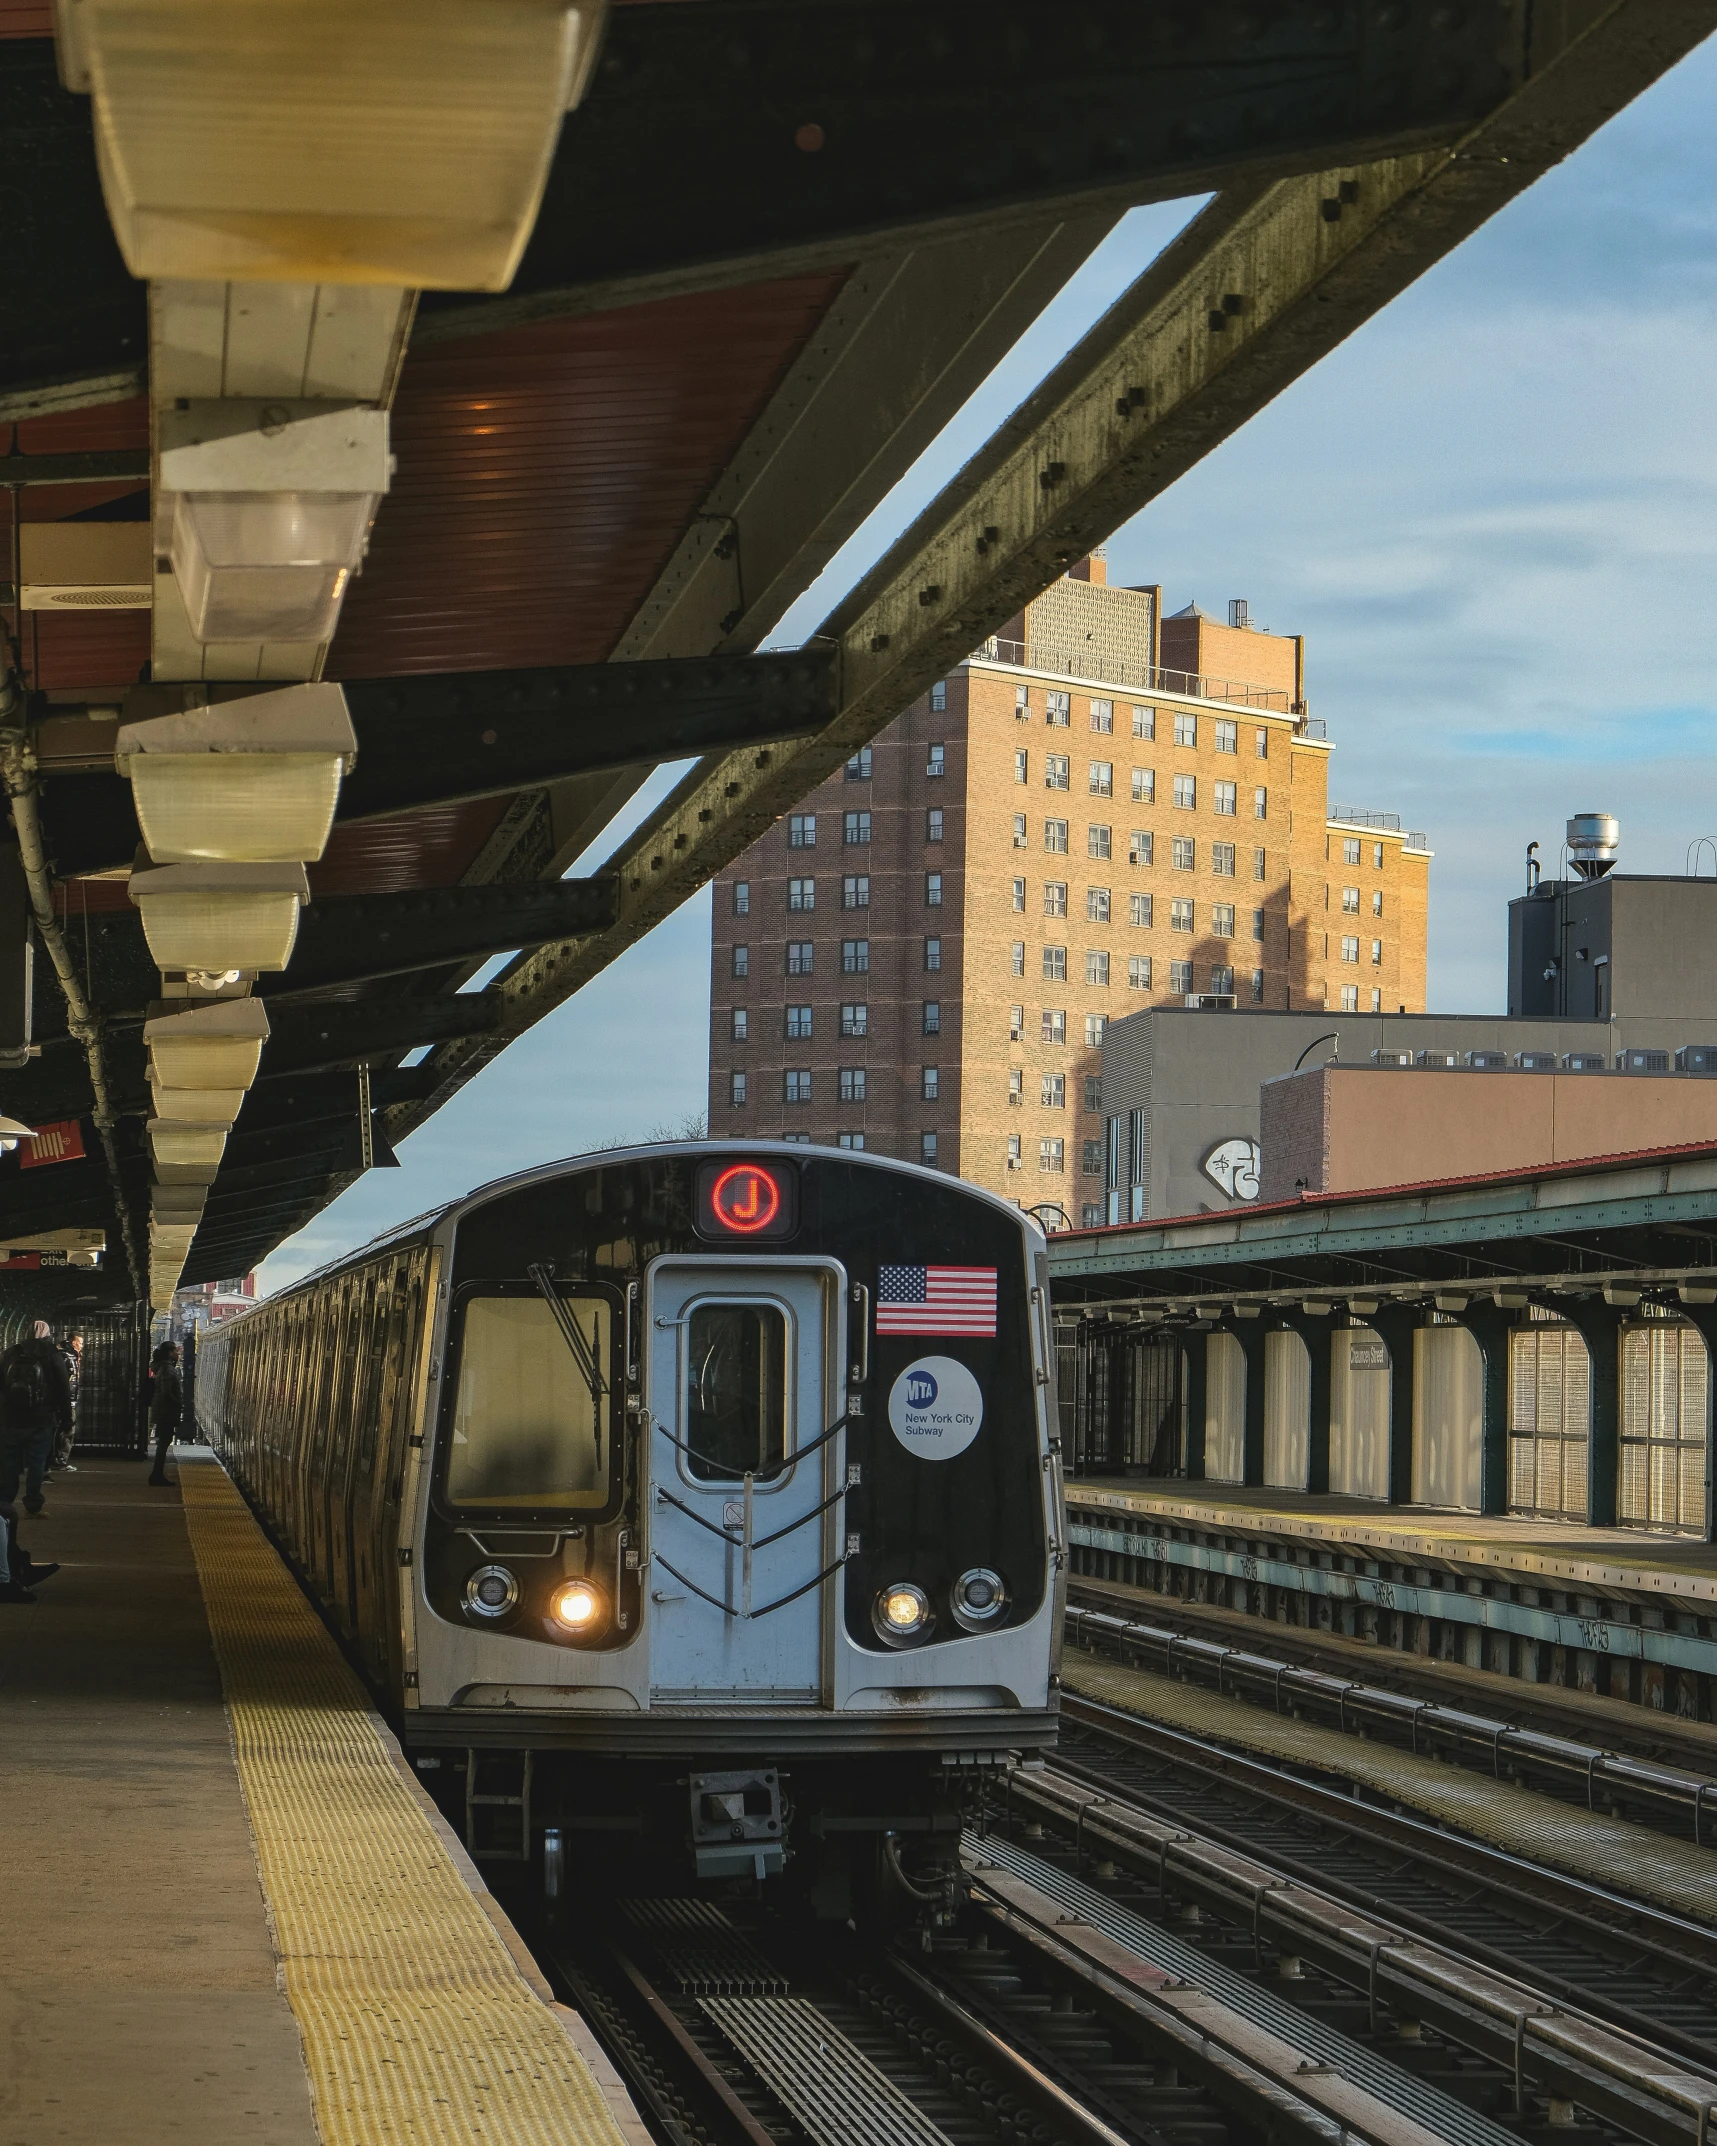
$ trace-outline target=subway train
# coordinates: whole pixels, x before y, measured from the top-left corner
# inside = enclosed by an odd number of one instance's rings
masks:
[[[538,1861],[551,1891],[632,1860],[714,1881],[787,1875],[838,1917],[871,1885],[933,1891],[979,1783],[1055,1736],[1065,1534],[1044,1239],[1020,1210],[943,1174],[843,1149],[697,1142],[608,1151],[508,1178],[390,1234],[207,1334],[196,1365],[196,1420],[395,1722],[407,1751],[479,1857]]]

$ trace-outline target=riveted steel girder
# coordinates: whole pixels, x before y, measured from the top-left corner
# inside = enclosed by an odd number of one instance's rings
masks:
[[[282,1006],[264,1050],[259,1077],[264,1082],[283,1076],[352,1065],[366,1060],[396,1058],[415,1047],[494,1031],[501,1009],[492,991],[349,1006]]]

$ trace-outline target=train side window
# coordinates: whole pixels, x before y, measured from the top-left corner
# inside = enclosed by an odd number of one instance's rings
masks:
[[[582,1345],[576,1353],[547,1303],[534,1293],[469,1296],[463,1308],[458,1375],[446,1476],[446,1495],[453,1505],[495,1510],[596,1509],[607,1505],[614,1457],[613,1310],[606,1298],[565,1292],[562,1302]]]
[[[688,1324],[688,1383],[686,1417],[687,1466],[693,1478],[703,1481],[738,1481],[748,1473],[761,1482],[777,1478],[786,1466],[786,1411],[788,1324],[783,1310],[774,1304],[721,1302],[701,1304],[691,1311]]]

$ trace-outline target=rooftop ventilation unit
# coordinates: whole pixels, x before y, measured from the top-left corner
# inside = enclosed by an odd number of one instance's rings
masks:
[[[1413,1065],[1413,1054],[1409,1051],[1401,1051],[1377,1049],[1371,1053],[1372,1064],[1380,1066],[1397,1067],[1404,1067]]]
[[[1507,1069],[1508,1059],[1506,1052],[1496,1051],[1475,1050],[1467,1053],[1464,1061],[1471,1070],[1498,1070]]]
[[[1562,1061],[1563,1070],[1572,1073],[1584,1073],[1601,1072],[1607,1070],[1607,1058],[1601,1054],[1574,1052],[1565,1055]]]
[[[1671,1071],[1670,1053],[1663,1049],[1626,1049],[1618,1055],[1617,1070],[1629,1073],[1665,1074]]]
[[[1686,1045],[1677,1049],[1674,1061],[1676,1070],[1686,1073],[1707,1076],[1717,1075],[1717,1045]]]
[[[1619,837],[1619,824],[1614,817],[1603,813],[1586,812],[1571,817],[1566,824],[1566,836],[1571,866],[1575,873],[1587,880],[1597,880],[1613,869]]]
[[[1519,1070],[1531,1072],[1556,1072],[1558,1063],[1555,1052],[1539,1051],[1522,1051],[1516,1055],[1514,1063]]]
[[[1439,1069],[1457,1067],[1461,1064],[1460,1054],[1452,1051],[1434,1050],[1422,1050],[1417,1055],[1416,1064],[1422,1068]]]
[[[1210,993],[1204,994],[1188,993],[1185,999],[1186,1010],[1215,1011],[1235,1011],[1238,1003],[1237,995]]]

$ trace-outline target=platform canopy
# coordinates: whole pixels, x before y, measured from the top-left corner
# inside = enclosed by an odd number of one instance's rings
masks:
[[[35,922],[34,1055],[0,1071],[0,1110],[59,1143],[0,1155],[0,1236],[104,1228],[104,1289],[123,1297],[245,1271],[681,902],[985,637],[1709,34],[1717,0],[1283,0],[1226,8],[1198,0],[679,0],[565,8],[280,0],[209,52],[206,8],[104,0],[48,1],[0,0],[0,520],[16,677],[0,696],[0,753]],[[780,618],[1132,205],[1208,196],[1189,224],[800,649],[760,653]],[[267,1008],[259,1061],[241,1082],[167,1078],[158,1023],[234,994]],[[644,826],[565,877],[656,767],[690,765]],[[248,701],[319,682],[340,687],[350,738],[307,701],[265,718]],[[484,990],[458,988],[497,953],[515,956]]]

